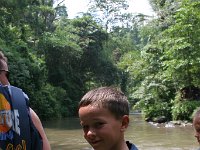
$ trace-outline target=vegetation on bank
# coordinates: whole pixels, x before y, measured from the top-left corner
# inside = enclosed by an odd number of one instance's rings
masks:
[[[21,88],[29,95],[31,107],[35,110],[42,119],[47,119],[77,115],[77,105],[80,99],[85,92],[94,87],[103,86],[117,86],[121,88],[129,98],[130,102],[134,109],[138,109],[142,111],[146,119],[152,119],[157,117],[164,116],[169,120],[190,120],[192,112],[200,105],[200,39],[200,2],[197,0],[149,0],[150,3],[155,13],[155,16],[149,16],[142,14],[121,13],[128,8],[127,0],[108,0],[104,2],[95,0],[90,3],[90,8],[87,13],[83,13],[79,16],[73,19],[69,19],[67,13],[67,8],[61,1],[56,3],[52,0],[28,0],[24,1],[18,0],[1,0],[0,4],[0,47],[8,57],[10,73],[10,83]],[[99,12],[105,12],[99,16]]]

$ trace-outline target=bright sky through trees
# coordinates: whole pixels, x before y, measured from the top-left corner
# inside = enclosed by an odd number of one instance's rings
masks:
[[[87,6],[90,0],[65,0],[65,3],[64,1],[66,8],[67,6],[67,10],[69,17],[69,18],[73,18],[78,15],[79,12],[86,12],[87,10]],[[153,12],[148,0],[128,0],[129,4],[129,7],[128,12],[137,13],[142,13],[148,15],[153,15]]]

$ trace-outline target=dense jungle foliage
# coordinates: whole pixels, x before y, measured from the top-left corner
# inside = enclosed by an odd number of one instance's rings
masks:
[[[48,0],[0,0],[0,48],[8,58],[9,62],[10,76],[10,84],[20,87],[29,95],[30,101],[30,106],[37,112],[41,119],[49,119],[57,117],[64,117],[77,115],[77,105],[84,93],[92,88],[100,86],[116,86],[121,88],[128,96],[133,109],[142,111],[145,119],[152,120],[156,118],[164,116],[166,120],[190,120],[194,109],[200,106],[200,9],[200,4],[199,0],[149,0],[155,14],[154,16],[149,16],[142,14],[122,13],[128,8],[128,4],[126,0],[109,0],[105,1],[91,0],[87,14],[83,13],[73,19],[68,19],[67,8],[62,1]]]

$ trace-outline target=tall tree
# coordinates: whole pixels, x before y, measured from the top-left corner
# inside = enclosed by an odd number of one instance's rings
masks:
[[[200,71],[198,68],[199,64],[200,52],[199,53],[200,45],[199,41],[200,27],[200,17],[199,12],[200,4],[199,2],[195,2],[189,3],[192,2],[188,0],[184,0],[182,4],[182,7],[179,9],[174,17],[176,21],[176,24],[172,25],[169,29],[164,32],[163,37],[165,37],[161,41],[164,47],[164,55],[165,59],[164,63],[166,67],[166,71],[165,72],[168,76],[172,78],[174,82],[178,84],[180,88],[181,87],[187,86],[194,85],[198,86],[199,84],[198,75]]]
[[[158,25],[163,29],[161,30],[167,29],[170,25],[174,23],[173,15],[176,13],[177,9],[181,8],[180,7],[180,5],[182,1],[180,0],[149,0],[151,6],[154,11],[155,12],[158,19],[159,23]]]
[[[107,32],[109,28],[115,24],[119,23],[119,21],[122,16],[122,11],[128,9],[129,6],[126,0],[91,0],[91,3],[89,11],[96,16],[100,16],[96,18],[99,18],[101,22],[104,26],[106,30]]]

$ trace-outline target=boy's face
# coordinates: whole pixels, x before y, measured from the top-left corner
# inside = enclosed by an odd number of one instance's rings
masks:
[[[124,132],[128,126],[129,121],[129,117],[125,115],[120,119],[116,119],[108,110],[104,108],[100,108],[89,105],[87,106],[79,108],[79,112],[80,122],[84,132],[84,136],[85,138],[92,147],[96,150],[114,150],[123,149],[123,150],[127,149],[127,147],[123,147],[125,142],[124,141]]]
[[[193,119],[193,124],[195,131],[195,136],[197,139],[197,140],[199,143],[200,145],[200,116],[199,115],[197,116]]]

